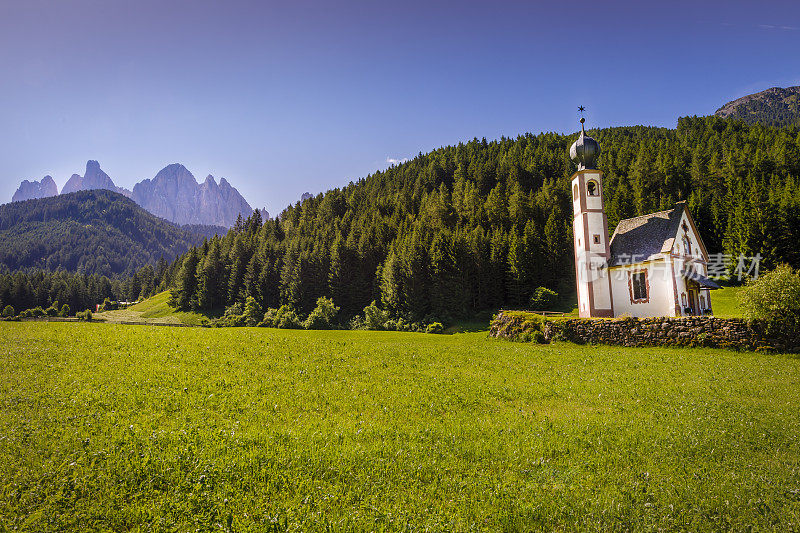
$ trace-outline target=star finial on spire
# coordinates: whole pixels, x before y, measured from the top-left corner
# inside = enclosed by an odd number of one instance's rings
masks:
[[[582,131],[583,132],[585,133],[584,126],[585,119],[583,116],[584,110],[585,112],[585,107],[581,105],[581,106],[578,107],[578,109],[581,114],[580,123],[581,123]]]

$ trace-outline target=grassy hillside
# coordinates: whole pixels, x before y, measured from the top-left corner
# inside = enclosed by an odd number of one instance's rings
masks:
[[[0,529],[51,531],[68,529],[143,530],[429,530],[434,531],[627,530],[790,530],[800,528],[800,359],[713,350],[645,349],[522,344],[491,340],[482,332],[449,336],[382,332],[318,332],[257,329],[154,328],[103,324],[0,323]]]
[[[96,319],[101,319],[106,322],[116,323],[133,322],[145,322],[155,324],[176,324],[201,325],[208,317],[199,313],[177,311],[168,305],[170,295],[169,291],[165,291],[126,309],[102,312],[96,315]]]

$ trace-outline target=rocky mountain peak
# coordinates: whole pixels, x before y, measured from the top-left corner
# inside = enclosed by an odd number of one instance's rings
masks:
[[[86,164],[86,168],[84,176],[73,174],[61,190],[61,194],[66,194],[83,190],[105,189],[114,191],[130,197],[131,192],[126,189],[122,188],[116,186],[111,178],[101,168],[97,160],[89,160]]]
[[[202,184],[198,184],[193,175],[181,164],[172,164],[161,170],[153,180],[143,180],[133,188],[133,199],[143,207],[152,213],[180,224],[198,224],[215,225],[231,227],[240,213],[244,218],[252,213],[252,209],[236,189],[230,186],[226,180],[222,179],[219,186],[213,175],[208,175]]]
[[[165,167],[157,173],[151,182],[158,183],[172,183],[179,184],[186,187],[197,185],[197,181],[191,172],[186,167],[179,163],[173,163]]]
[[[208,189],[218,189],[219,187],[215,179],[212,175],[209,174],[204,181],[202,185],[203,188]]]
[[[34,181],[23,180],[12,198],[12,202],[56,196],[58,193],[58,189],[52,177],[47,175],[40,181],[32,180]]]

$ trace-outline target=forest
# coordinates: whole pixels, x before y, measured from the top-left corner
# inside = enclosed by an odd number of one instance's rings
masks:
[[[0,273],[0,312],[6,317],[10,317],[22,311],[38,307],[45,309],[53,306],[60,309],[64,304],[68,306],[68,314],[94,308],[95,304],[103,302],[105,298],[119,300],[124,293],[124,284],[118,281],[114,282],[104,276],[79,274],[62,270],[55,272],[38,271],[28,272]]]
[[[319,296],[331,297],[345,318],[359,313],[373,301],[394,316],[414,320],[454,320],[488,309],[525,307],[536,287],[548,287],[568,299],[575,294],[569,180],[575,168],[566,151],[577,136],[543,133],[489,141],[482,139],[441,148],[286,208],[277,219],[264,222],[257,213],[237,223],[226,235],[207,240],[175,261],[164,277],[164,287],[172,288],[173,302],[178,309],[219,310],[253,297],[263,309],[287,306],[304,315],[312,311]],[[670,208],[678,201],[686,200],[710,253],[725,253],[733,257],[762,255],[762,269],[783,262],[800,267],[800,127],[771,127],[715,117],[683,117],[674,129],[637,126],[590,130],[602,147],[598,166],[604,173],[605,199],[610,232],[621,219]]]
[[[88,190],[52,197],[11,203],[0,206],[0,271],[30,270],[37,269],[51,271],[62,270],[112,277],[129,277],[146,265],[154,266],[162,256],[168,261],[184,253],[192,246],[217,233],[223,233],[224,228],[198,225],[180,227],[146,211],[131,200],[115,192],[104,190]]]

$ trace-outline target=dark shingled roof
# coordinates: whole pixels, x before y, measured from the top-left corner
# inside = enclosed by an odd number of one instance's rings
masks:
[[[610,244],[611,258],[608,266],[642,261],[654,255],[670,251],[679,228],[679,224],[685,208],[685,202],[678,202],[675,208],[620,221],[612,237]]]

